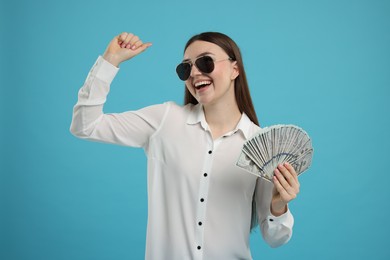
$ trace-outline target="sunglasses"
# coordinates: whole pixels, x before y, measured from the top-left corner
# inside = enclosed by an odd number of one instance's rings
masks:
[[[191,73],[192,66],[195,65],[200,72],[203,73],[210,73],[214,70],[215,66],[215,62],[223,61],[228,60],[234,60],[231,58],[215,61],[209,56],[203,56],[198,58],[197,58],[194,63],[188,62],[187,61],[181,63],[176,67],[176,71],[179,78],[184,81],[188,79]]]

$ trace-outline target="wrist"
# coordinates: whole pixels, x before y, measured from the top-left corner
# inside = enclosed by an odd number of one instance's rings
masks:
[[[284,202],[280,200],[276,200],[278,201],[272,201],[271,204],[271,214],[275,216],[279,216],[285,214],[287,212],[288,208],[287,203]]]
[[[120,62],[121,63],[119,59],[115,55],[108,53],[104,53],[103,58],[105,60],[113,65],[117,67],[119,67]]]

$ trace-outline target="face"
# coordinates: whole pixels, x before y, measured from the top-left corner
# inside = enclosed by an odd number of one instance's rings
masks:
[[[234,90],[234,80],[239,74],[237,66],[235,61],[231,61],[223,49],[217,45],[209,42],[201,41],[195,41],[185,50],[183,62],[188,62],[193,65],[191,67],[191,71],[189,77],[185,81],[186,86],[189,91],[196,99],[199,103],[205,106],[220,103],[224,103],[228,104],[235,101]],[[204,56],[208,56],[212,58],[214,62],[214,68],[212,72],[208,73],[203,72],[194,64],[197,59]]]

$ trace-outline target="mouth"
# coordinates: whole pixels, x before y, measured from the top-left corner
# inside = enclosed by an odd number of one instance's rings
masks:
[[[196,90],[199,90],[204,88],[208,86],[212,83],[210,80],[205,80],[201,81],[195,82],[194,86]]]

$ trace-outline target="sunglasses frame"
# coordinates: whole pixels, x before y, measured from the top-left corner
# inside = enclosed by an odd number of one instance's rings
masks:
[[[188,61],[183,62],[177,65],[176,70],[176,72],[180,80],[185,81],[190,77],[192,66],[195,66],[201,73],[208,74],[214,71],[216,62],[225,61],[227,60],[234,61],[234,59],[230,57],[225,59],[219,60],[214,60],[211,56],[207,55],[203,55],[205,56],[198,57],[194,62]],[[209,70],[204,70],[203,64],[198,65],[200,64],[198,62],[203,60],[206,59],[211,59],[207,61],[204,63],[211,61],[212,61],[212,68],[208,69]],[[185,68],[185,66],[188,66],[189,64],[189,68]]]

